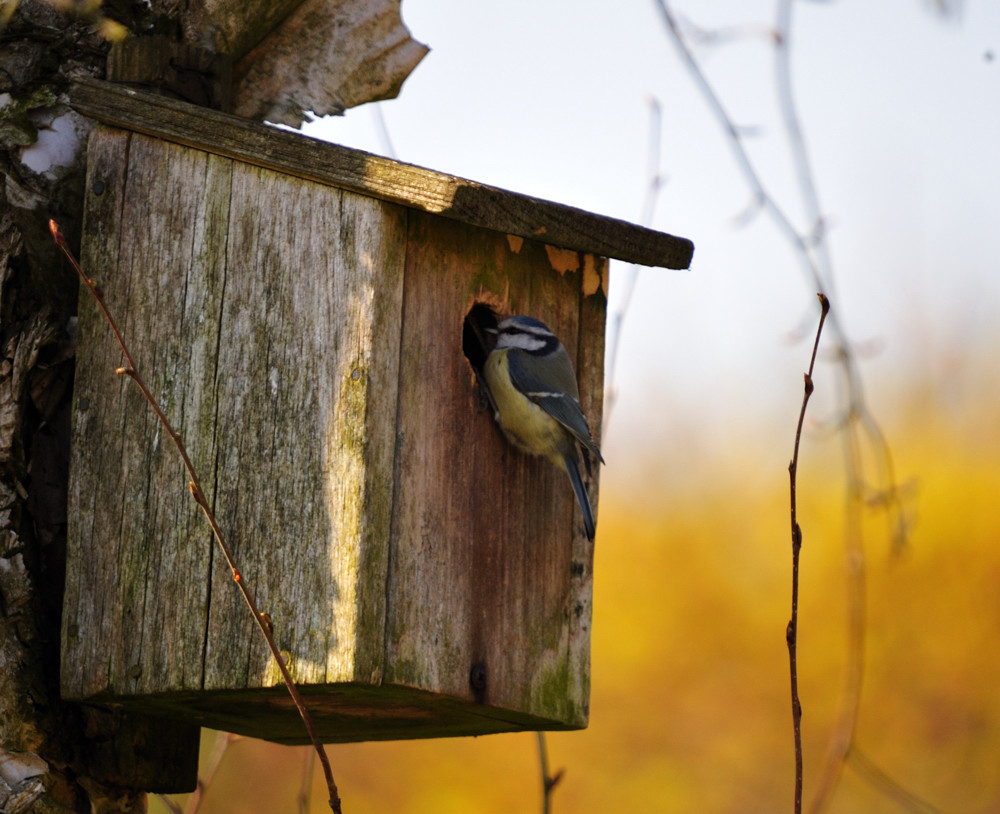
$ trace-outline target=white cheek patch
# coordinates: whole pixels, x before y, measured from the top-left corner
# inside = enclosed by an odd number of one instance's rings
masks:
[[[513,334],[501,334],[497,343],[497,348],[506,348],[510,347],[522,349],[528,352],[534,352],[544,348],[547,344],[547,340],[539,338],[530,334],[521,332]]]

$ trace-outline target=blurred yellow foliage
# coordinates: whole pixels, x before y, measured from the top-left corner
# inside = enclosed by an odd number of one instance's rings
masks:
[[[790,544],[787,473],[766,471],[735,449],[709,484],[688,485],[683,495],[657,495],[644,513],[609,494],[602,505],[595,568],[591,726],[586,731],[548,735],[550,765],[566,771],[552,798],[555,812],[767,812],[792,810],[793,751],[785,629],[790,609]],[[933,400],[920,399],[910,413],[887,429],[904,487],[904,505],[913,529],[903,554],[892,555],[884,512],[865,510],[867,625],[864,680],[856,743],[864,757],[911,792],[949,813],[1000,810],[1000,545],[1000,426],[991,410],[959,418],[934,410]],[[472,739],[341,745],[328,748],[346,812],[540,812],[541,792],[535,737],[529,733]],[[807,806],[817,781],[841,699],[847,658],[844,476],[838,465],[838,439],[812,434],[803,442],[798,511],[804,534],[799,651]],[[230,749],[203,800],[202,813],[296,811],[305,750],[240,739]],[[864,779],[863,762],[848,762],[828,811],[862,813],[901,810]],[[313,776],[310,812],[328,811],[319,774]]]

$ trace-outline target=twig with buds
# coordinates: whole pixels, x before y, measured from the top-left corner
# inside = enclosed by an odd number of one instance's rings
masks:
[[[795,814],[801,814],[802,808],[803,773],[803,761],[801,731],[801,705],[798,692],[797,667],[797,636],[799,581],[799,563],[802,540],[802,533],[797,518],[797,502],[796,493],[799,450],[807,405],[814,388],[813,373],[821,334],[830,306],[828,298],[820,292],[821,313],[810,360],[808,371],[804,377],[804,392],[794,439],[793,455],[788,468],[790,479],[790,504],[792,551],[792,598],[791,617],[786,630],[786,638],[789,654],[795,758],[795,777],[794,808]]]
[[[116,369],[116,374],[128,376],[137,386],[151,407],[180,454],[189,477],[189,489],[196,502],[202,510],[222,551],[236,584],[242,595],[278,666],[289,693],[300,715],[321,762],[330,796],[329,803],[334,814],[341,814],[341,804],[329,761],[302,696],[294,682],[274,638],[270,617],[259,610],[232,556],[230,549],[205,496],[200,481],[180,436],[174,429],[150,392],[135,364],[129,349],[108,307],[101,289],[82,270],[55,221],[50,219],[49,226],[54,242],[63,252],[100,308],[122,350],[126,364]]]

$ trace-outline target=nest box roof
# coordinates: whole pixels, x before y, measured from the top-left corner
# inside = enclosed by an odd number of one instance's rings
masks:
[[[489,186],[289,132],[243,118],[117,84],[83,78],[72,85],[69,98],[74,109],[101,122],[328,185],[479,226],[573,250],[582,251],[642,265],[681,269],[690,267],[694,244],[689,240],[571,207]]]

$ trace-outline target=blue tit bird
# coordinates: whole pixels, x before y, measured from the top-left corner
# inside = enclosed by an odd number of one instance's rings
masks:
[[[531,317],[519,315],[503,319],[491,333],[496,333],[496,343],[485,359],[483,373],[494,409],[495,418],[507,437],[514,445],[531,454],[545,457],[568,475],[581,510],[588,540],[593,541],[595,534],[595,518],[578,464],[577,447],[581,445],[589,473],[588,451],[603,463],[599,448],[592,437],[579,400],[578,386],[570,358],[561,342],[542,322]]]

